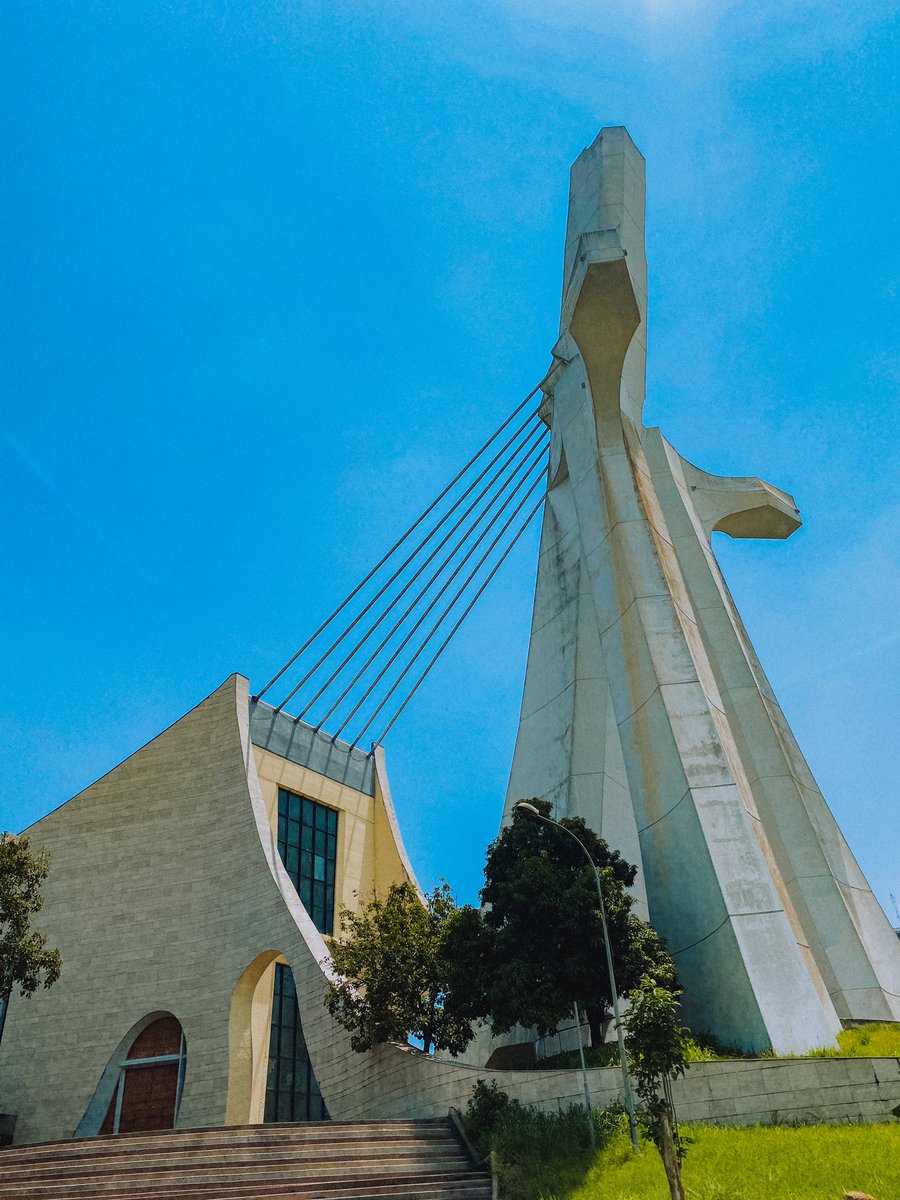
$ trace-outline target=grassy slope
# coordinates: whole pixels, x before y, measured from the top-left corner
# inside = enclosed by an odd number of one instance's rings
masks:
[[[872,1024],[845,1030],[838,1034],[837,1045],[817,1049],[810,1052],[809,1057],[900,1057],[900,1023]],[[745,1057],[740,1050],[708,1044],[704,1035],[698,1035],[699,1041],[690,1040],[689,1061],[709,1061]],[[607,1043],[596,1048],[586,1047],[585,1052],[587,1066],[618,1067],[618,1046],[614,1043]],[[534,1065],[538,1069],[561,1067],[575,1069],[581,1064],[577,1049],[538,1060]],[[760,1057],[775,1057],[770,1050]]]
[[[900,1057],[900,1025],[895,1024],[871,1024],[852,1029],[843,1030],[837,1036],[838,1048],[829,1048],[812,1051],[813,1057]]]
[[[688,1200],[761,1200],[770,1196],[779,1200],[838,1200],[848,1190],[868,1192],[878,1200],[894,1200],[900,1196],[900,1126],[894,1124],[731,1129],[694,1125],[683,1130],[693,1140],[684,1163],[683,1177]],[[668,1200],[668,1189],[659,1154],[651,1147],[634,1159],[626,1138],[619,1136],[604,1150],[579,1185],[551,1188],[543,1187],[534,1195],[554,1196],[559,1200]]]

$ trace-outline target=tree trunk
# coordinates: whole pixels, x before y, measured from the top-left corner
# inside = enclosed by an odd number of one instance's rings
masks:
[[[604,1004],[600,1003],[591,1003],[583,1006],[590,1030],[592,1047],[597,1047],[603,1044],[604,1038],[604,1028],[608,1019],[608,1013]]]
[[[435,1032],[436,1010],[437,996],[433,991],[429,996],[429,1013],[425,1029],[423,1031],[423,1035],[424,1049],[426,1054],[430,1054],[435,1043]]]
[[[663,1107],[659,1117],[661,1127],[658,1148],[662,1158],[669,1186],[671,1200],[685,1200],[679,1161],[669,1113],[667,1109]]]

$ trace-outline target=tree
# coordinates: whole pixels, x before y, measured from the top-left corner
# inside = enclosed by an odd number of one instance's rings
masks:
[[[28,837],[3,832],[0,836],[0,1000],[7,1001],[15,986],[23,997],[30,997],[42,983],[44,988],[50,988],[60,976],[61,959],[58,950],[46,948],[46,936],[30,927],[32,919],[44,906],[41,890],[49,871],[49,858],[45,851],[33,851]]]
[[[599,1045],[612,999],[606,964],[602,922],[594,875],[577,846],[566,836],[528,814],[514,811],[512,821],[488,848],[482,897],[484,924],[490,936],[488,948],[477,956],[482,972],[470,972],[470,1015],[490,1017],[494,1033],[505,1032],[517,1023],[536,1026],[540,1036],[549,1035],[570,1012],[576,1000],[589,1019],[593,1044]],[[577,837],[601,871],[617,990],[622,996],[650,971],[661,981],[675,985],[675,968],[658,933],[632,913],[634,899],[626,889],[635,881],[636,868],[614,851],[579,818],[564,818],[560,823]],[[550,816],[551,805],[545,800],[528,801],[543,815]]]
[[[534,1025],[542,1036],[552,1032],[578,1002],[589,1018],[594,1044],[602,1042],[603,1023],[612,1001],[595,876],[578,847],[566,836],[521,812],[488,848],[481,910],[456,906],[445,883],[422,902],[410,884],[393,885],[384,901],[376,896],[357,913],[342,910],[340,939],[331,950],[338,978],[330,984],[326,1002],[330,1013],[351,1032],[351,1047],[361,1051],[384,1042],[420,1037],[425,1047],[460,1053],[472,1038],[474,1021],[488,1018],[495,1033],[505,1032],[515,1024]],[[633,899],[626,889],[635,880],[636,870],[577,818],[561,822],[574,833],[601,870],[618,994],[623,995],[650,971],[661,981],[676,986],[674,966],[658,934],[632,913]],[[545,816],[551,809],[546,800],[530,802]]]
[[[629,992],[629,1009],[624,1019],[630,1068],[641,1103],[640,1118],[646,1133],[655,1143],[661,1155],[669,1184],[671,1200],[685,1200],[679,1167],[685,1149],[678,1134],[670,1085],[672,1079],[685,1073],[688,1061],[689,1030],[681,1026],[678,1019],[678,999],[682,989],[661,983],[650,976],[643,976],[639,985]]]
[[[409,1034],[422,1040],[426,1053],[434,1049],[460,1053],[473,1037],[471,1021],[454,1001],[464,994],[466,963],[447,952],[452,930],[454,947],[469,944],[476,955],[482,942],[480,914],[470,907],[457,908],[448,884],[439,885],[423,902],[409,882],[391,886],[384,901],[375,895],[356,913],[344,908],[340,917],[342,938],[332,945],[332,959],[339,978],[329,984],[326,1002],[329,1013],[351,1032],[351,1047],[360,1052],[387,1041],[405,1041]]]

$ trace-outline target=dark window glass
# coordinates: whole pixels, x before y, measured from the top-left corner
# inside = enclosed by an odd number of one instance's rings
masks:
[[[2,1040],[3,1031],[5,1023],[9,1000],[11,992],[4,993],[0,993],[0,1040]]]
[[[276,963],[264,1121],[268,1122],[281,1121],[287,1122],[329,1120],[328,1114],[312,1069],[303,1035],[293,976],[289,966]]]
[[[278,795],[278,841],[280,854],[301,900],[319,931],[330,936],[333,932],[338,812],[280,787]]]

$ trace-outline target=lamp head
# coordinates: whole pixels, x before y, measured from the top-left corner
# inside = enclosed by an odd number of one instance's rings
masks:
[[[525,811],[540,818],[541,816],[540,812],[531,804],[523,800],[516,803],[513,807],[513,811]]]

